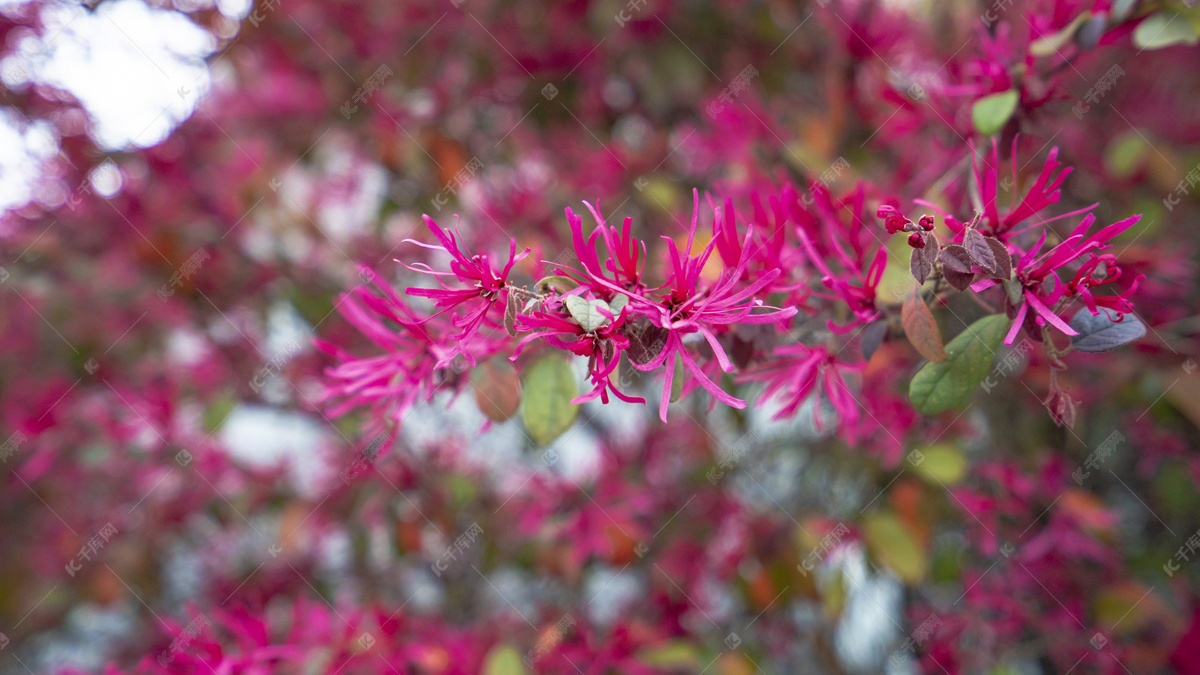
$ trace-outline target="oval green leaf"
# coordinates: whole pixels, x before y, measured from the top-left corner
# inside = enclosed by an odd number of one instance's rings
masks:
[[[1188,17],[1171,10],[1164,10],[1151,15],[1139,24],[1133,35],[1133,41],[1139,48],[1153,50],[1181,44],[1186,45],[1196,45],[1200,40],[1200,33]]]
[[[614,313],[607,303],[599,299],[588,300],[578,296],[565,296],[564,301],[572,318],[583,328],[586,333],[592,333],[606,324],[609,320],[600,310],[602,309],[610,314]]]
[[[486,657],[483,669],[484,675],[526,675],[527,671],[516,648],[509,645],[498,645],[491,650]]]
[[[1010,90],[981,98],[974,103],[972,110],[972,122],[977,132],[984,136],[991,136],[999,132],[1007,123],[1015,111],[1019,96],[1017,90]]]
[[[867,546],[874,559],[891,570],[903,581],[910,584],[917,584],[926,576],[928,569],[928,558],[917,539],[895,515],[889,512],[879,512],[866,517],[863,522],[864,533]]]
[[[1003,314],[997,314],[985,317],[976,321],[947,344],[945,350],[947,357],[945,361],[927,363],[912,379],[909,390],[910,400],[917,411],[926,414],[935,414],[957,406],[967,398],[986,376],[1008,328],[1009,321]]]
[[[1042,57],[1047,57],[1057,53],[1070,42],[1079,28],[1092,17],[1091,11],[1083,11],[1061,30],[1041,37],[1030,44],[1029,51],[1033,56]]]
[[[549,354],[532,364],[526,373],[524,391],[522,418],[529,436],[541,446],[547,445],[568,429],[576,418],[578,407],[569,401],[579,395],[575,375],[569,361],[558,354]]]
[[[947,444],[938,444],[919,451],[919,462],[915,463],[914,471],[931,484],[945,486],[956,483],[964,477],[967,469],[967,461],[963,454],[957,447]]]

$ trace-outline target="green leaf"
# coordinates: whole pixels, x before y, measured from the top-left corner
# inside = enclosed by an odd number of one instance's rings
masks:
[[[484,675],[526,675],[527,671],[516,648],[509,645],[497,645],[487,655],[483,668]]]
[[[863,522],[865,538],[868,549],[876,560],[893,571],[900,579],[910,584],[916,584],[926,576],[928,569],[928,558],[917,539],[899,519],[892,512],[879,512],[866,517]]]
[[[205,410],[203,418],[205,428],[212,434],[219,430],[238,403],[236,399],[227,395],[224,395],[211,402],[208,408]]]
[[[676,356],[672,379],[672,387],[669,401],[673,403],[679,400],[682,394],[682,389],[688,374],[686,368],[683,363],[682,357]]]
[[[947,359],[939,363],[929,362],[911,379],[909,397],[915,409],[924,414],[935,414],[959,405],[967,398],[986,376],[1008,328],[1009,320],[1001,313],[979,319],[952,340],[945,348]]]
[[[611,313],[613,312],[607,303],[599,299],[588,300],[578,296],[565,296],[564,303],[572,317],[587,333],[591,333],[608,323],[609,319],[599,311],[600,307]]]
[[[1155,13],[1141,22],[1135,30],[1133,36],[1133,41],[1139,48],[1153,50],[1179,44],[1196,45],[1200,40],[1196,25],[1191,22],[1189,18],[1171,10],[1166,10]]]
[[[967,467],[967,462],[961,451],[957,447],[947,444],[941,444],[917,451],[920,458],[913,468],[915,472],[933,485],[948,485],[956,483],[964,477]]]
[[[608,304],[615,318],[628,303],[629,301],[629,295],[617,294]]]
[[[449,493],[451,506],[457,511],[473,501],[477,495],[477,490],[474,483],[469,479],[460,475],[449,475],[444,479],[443,487]]]
[[[578,407],[569,402],[578,395],[576,379],[570,363],[567,359],[557,354],[549,354],[532,364],[526,373],[525,381],[522,418],[526,429],[532,439],[541,446],[547,445],[568,429],[576,418]]]
[[[1110,172],[1119,177],[1129,177],[1143,164],[1149,150],[1149,145],[1137,130],[1131,129],[1115,138],[1108,146],[1105,155],[1105,163]]]
[[[565,292],[574,288],[578,285],[576,282],[568,277],[557,275],[552,275],[539,279],[535,284],[536,288],[543,292],[552,291],[558,293]]]
[[[695,647],[685,642],[675,641],[656,647],[652,647],[639,652],[638,660],[647,665],[664,669],[694,668],[702,665],[696,651]]]
[[[1044,57],[1057,53],[1072,39],[1075,33],[1091,16],[1091,11],[1084,11],[1060,31],[1042,37],[1030,44],[1029,51],[1033,56]]]
[[[972,110],[972,120],[975,128],[982,136],[991,136],[1002,130],[1015,111],[1019,96],[1017,90],[1010,90],[981,98],[974,103]]]

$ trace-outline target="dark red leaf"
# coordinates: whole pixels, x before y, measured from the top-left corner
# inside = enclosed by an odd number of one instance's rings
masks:
[[[1007,279],[1011,278],[1012,272],[1012,260],[1011,256],[1002,242],[995,238],[986,236],[985,241],[992,251],[996,261],[996,269],[993,273],[993,276],[1003,279]]]
[[[975,263],[990,273],[995,275],[997,263],[992,249],[988,244],[985,237],[977,230],[973,229],[967,229],[964,239],[964,246]]]
[[[970,274],[972,269],[973,260],[965,247],[957,244],[951,244],[943,248],[939,258],[942,262],[945,270],[951,270],[965,274]]]
[[[976,276],[972,273],[962,273],[944,266],[943,269],[943,276],[951,286],[960,291],[965,291],[973,281]]]
[[[921,249],[913,249],[910,260],[910,271],[919,284],[924,284],[929,274],[930,274],[934,266],[928,260]]]
[[[888,323],[886,319],[879,319],[866,326],[863,330],[860,345],[860,349],[864,360],[869,361],[882,342],[888,332]]]
[[[936,363],[947,359],[939,329],[936,322],[924,300],[921,296],[919,287],[914,289],[913,293],[904,302],[902,308],[902,322],[905,333],[913,347],[925,358]]]

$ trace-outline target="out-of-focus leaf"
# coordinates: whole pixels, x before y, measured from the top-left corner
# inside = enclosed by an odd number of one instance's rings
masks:
[[[548,354],[533,364],[527,371],[524,384],[523,411],[523,422],[531,438],[540,445],[546,446],[569,428],[577,416],[578,407],[569,402],[578,395],[577,380],[568,360],[557,354]]]
[[[1180,44],[1192,46],[1200,42],[1200,33],[1188,17],[1171,10],[1164,10],[1155,13],[1144,20],[1136,28],[1133,35],[1133,43],[1140,48],[1152,50]]]
[[[936,321],[921,295],[919,289],[914,288],[913,292],[905,302],[902,308],[902,322],[905,333],[909,341],[921,356],[933,362],[945,361],[946,357],[941,336]]]
[[[238,406],[238,401],[230,396],[222,396],[212,402],[205,411],[203,419],[205,428],[210,432],[216,432],[224,423],[234,408]]]
[[[494,422],[503,422],[512,417],[518,410],[521,394],[520,381],[515,369],[507,359],[498,355],[481,364],[470,373],[476,404],[484,415]]]
[[[758,671],[757,667],[746,655],[739,652],[724,652],[717,658],[714,668],[716,675],[755,675]]]
[[[485,659],[483,670],[484,675],[526,675],[527,671],[519,653],[515,647],[508,645],[498,645],[491,650]]]
[[[1165,389],[1165,397],[1175,408],[1189,419],[1194,424],[1200,427],[1200,378],[1188,377],[1179,377],[1173,374],[1162,374],[1161,387]],[[1173,379],[1164,379],[1169,376]]]
[[[937,583],[959,581],[961,573],[961,566],[962,548],[951,546],[945,546],[937,549],[933,555],[930,568],[930,577],[932,582]]]
[[[821,602],[825,615],[831,619],[835,619],[840,616],[845,607],[847,596],[847,584],[844,571],[840,568],[834,568],[827,581],[821,584]]]
[[[1015,89],[1004,92],[990,95],[977,100],[972,107],[972,122],[977,132],[984,136],[991,136],[1003,129],[1015,111],[1020,96]]]
[[[864,328],[860,342],[860,348],[864,361],[870,361],[873,355],[881,344],[888,331],[888,322],[884,319],[879,319],[870,323]]]
[[[961,451],[957,447],[947,444],[939,444],[920,450],[921,461],[914,467],[914,471],[929,482],[935,485],[950,485],[958,482],[964,477],[967,467],[967,462]]]
[[[1105,155],[1105,165],[1112,174],[1119,177],[1129,177],[1142,165],[1150,146],[1137,130],[1131,129],[1119,135],[1108,144]]]
[[[890,569],[902,580],[910,584],[919,583],[926,576],[928,569],[928,560],[926,552],[922,549],[917,539],[899,519],[892,512],[879,512],[866,517],[863,522],[865,537],[868,549],[875,559]]]
[[[695,647],[688,643],[681,641],[675,641],[658,646],[645,649],[638,653],[638,660],[647,665],[667,670],[674,669],[703,667]]]
[[[1200,510],[1200,494],[1190,475],[1186,465],[1176,460],[1164,464],[1157,469],[1154,479],[1154,494],[1158,503],[1162,505],[1168,516],[1180,518]]]
[[[924,414],[934,414],[955,407],[966,399],[985,377],[1008,328],[1008,319],[1000,313],[979,319],[953,339],[945,348],[947,356],[945,361],[938,363],[929,362],[914,376],[909,389],[909,397],[915,409]]]
[[[455,510],[460,509],[474,500],[477,495],[477,490],[473,482],[469,479],[460,475],[450,475],[445,478],[444,486],[451,496],[451,504]]]
[[[1059,31],[1042,37],[1030,44],[1029,51],[1033,56],[1042,57],[1050,56],[1061,50],[1072,38],[1081,25],[1091,17],[1091,11],[1084,11],[1073,19],[1069,24]]]
[[[675,361],[672,380],[672,385],[670,397],[670,402],[674,402],[678,401],[682,394],[683,386],[688,375],[686,368],[683,363],[682,358],[677,357]]]
[[[1156,602],[1142,585],[1129,580],[1116,586],[1102,589],[1094,600],[1093,613],[1099,623],[1106,626],[1111,626],[1113,631],[1127,635],[1139,631],[1153,612]]]
[[[658,207],[668,213],[672,213],[679,201],[677,197],[678,191],[674,183],[660,178],[652,178],[645,179],[641,189],[641,194],[647,198],[647,203]]]
[[[1112,350],[1139,339],[1145,335],[1147,329],[1138,317],[1132,314],[1124,315],[1121,321],[1115,321],[1118,313],[1108,308],[1098,307],[1100,314],[1093,316],[1087,308],[1079,310],[1072,318],[1068,324],[1080,334],[1070,337],[1075,350],[1087,353],[1098,353]]]
[[[1117,523],[1114,512],[1107,508],[1106,504],[1093,494],[1081,489],[1070,488],[1065,490],[1056,505],[1059,511],[1070,516],[1073,520],[1086,529],[1096,531],[1108,531]]]

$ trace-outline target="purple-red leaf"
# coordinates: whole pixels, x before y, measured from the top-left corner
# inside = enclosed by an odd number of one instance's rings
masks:
[[[515,337],[517,334],[515,326],[516,317],[518,312],[519,301],[515,292],[509,289],[508,293],[505,312],[503,321],[506,332],[511,337]]]
[[[475,400],[482,413],[494,422],[502,422],[510,418],[517,412],[521,398],[521,390],[519,378],[511,363],[504,357],[498,355],[480,364],[471,373],[471,381],[474,386]]]
[[[960,292],[968,289],[975,277],[974,273],[963,273],[943,266],[943,276],[950,285]]]
[[[886,319],[879,319],[867,325],[863,330],[860,344],[860,348],[864,361],[870,361],[873,355],[881,344],[888,331],[888,323]]]
[[[914,288],[913,294],[906,299],[902,307],[902,322],[905,333],[913,347],[926,359],[933,362],[941,362],[946,360],[946,354],[937,324],[931,312],[920,294],[919,288]]]
[[[928,260],[921,249],[913,249],[910,260],[910,271],[919,284],[924,284],[929,274],[930,274],[934,266]]]
[[[1005,279],[1011,278],[1012,272],[1012,259],[1004,244],[998,239],[991,237],[986,237],[985,241],[993,253],[996,263],[996,269],[992,273],[996,278]]]
[[[939,243],[935,235],[931,232],[920,232],[926,246],[921,250],[927,260],[931,266],[936,263],[940,247]]]
[[[988,244],[985,237],[976,229],[968,229],[964,237],[964,247],[976,263],[991,274],[995,275],[997,268],[997,263],[992,249]]]
[[[939,257],[942,262],[944,267],[944,271],[952,270],[964,274],[970,274],[972,271],[973,260],[965,247],[957,244],[951,244],[943,248]]]

